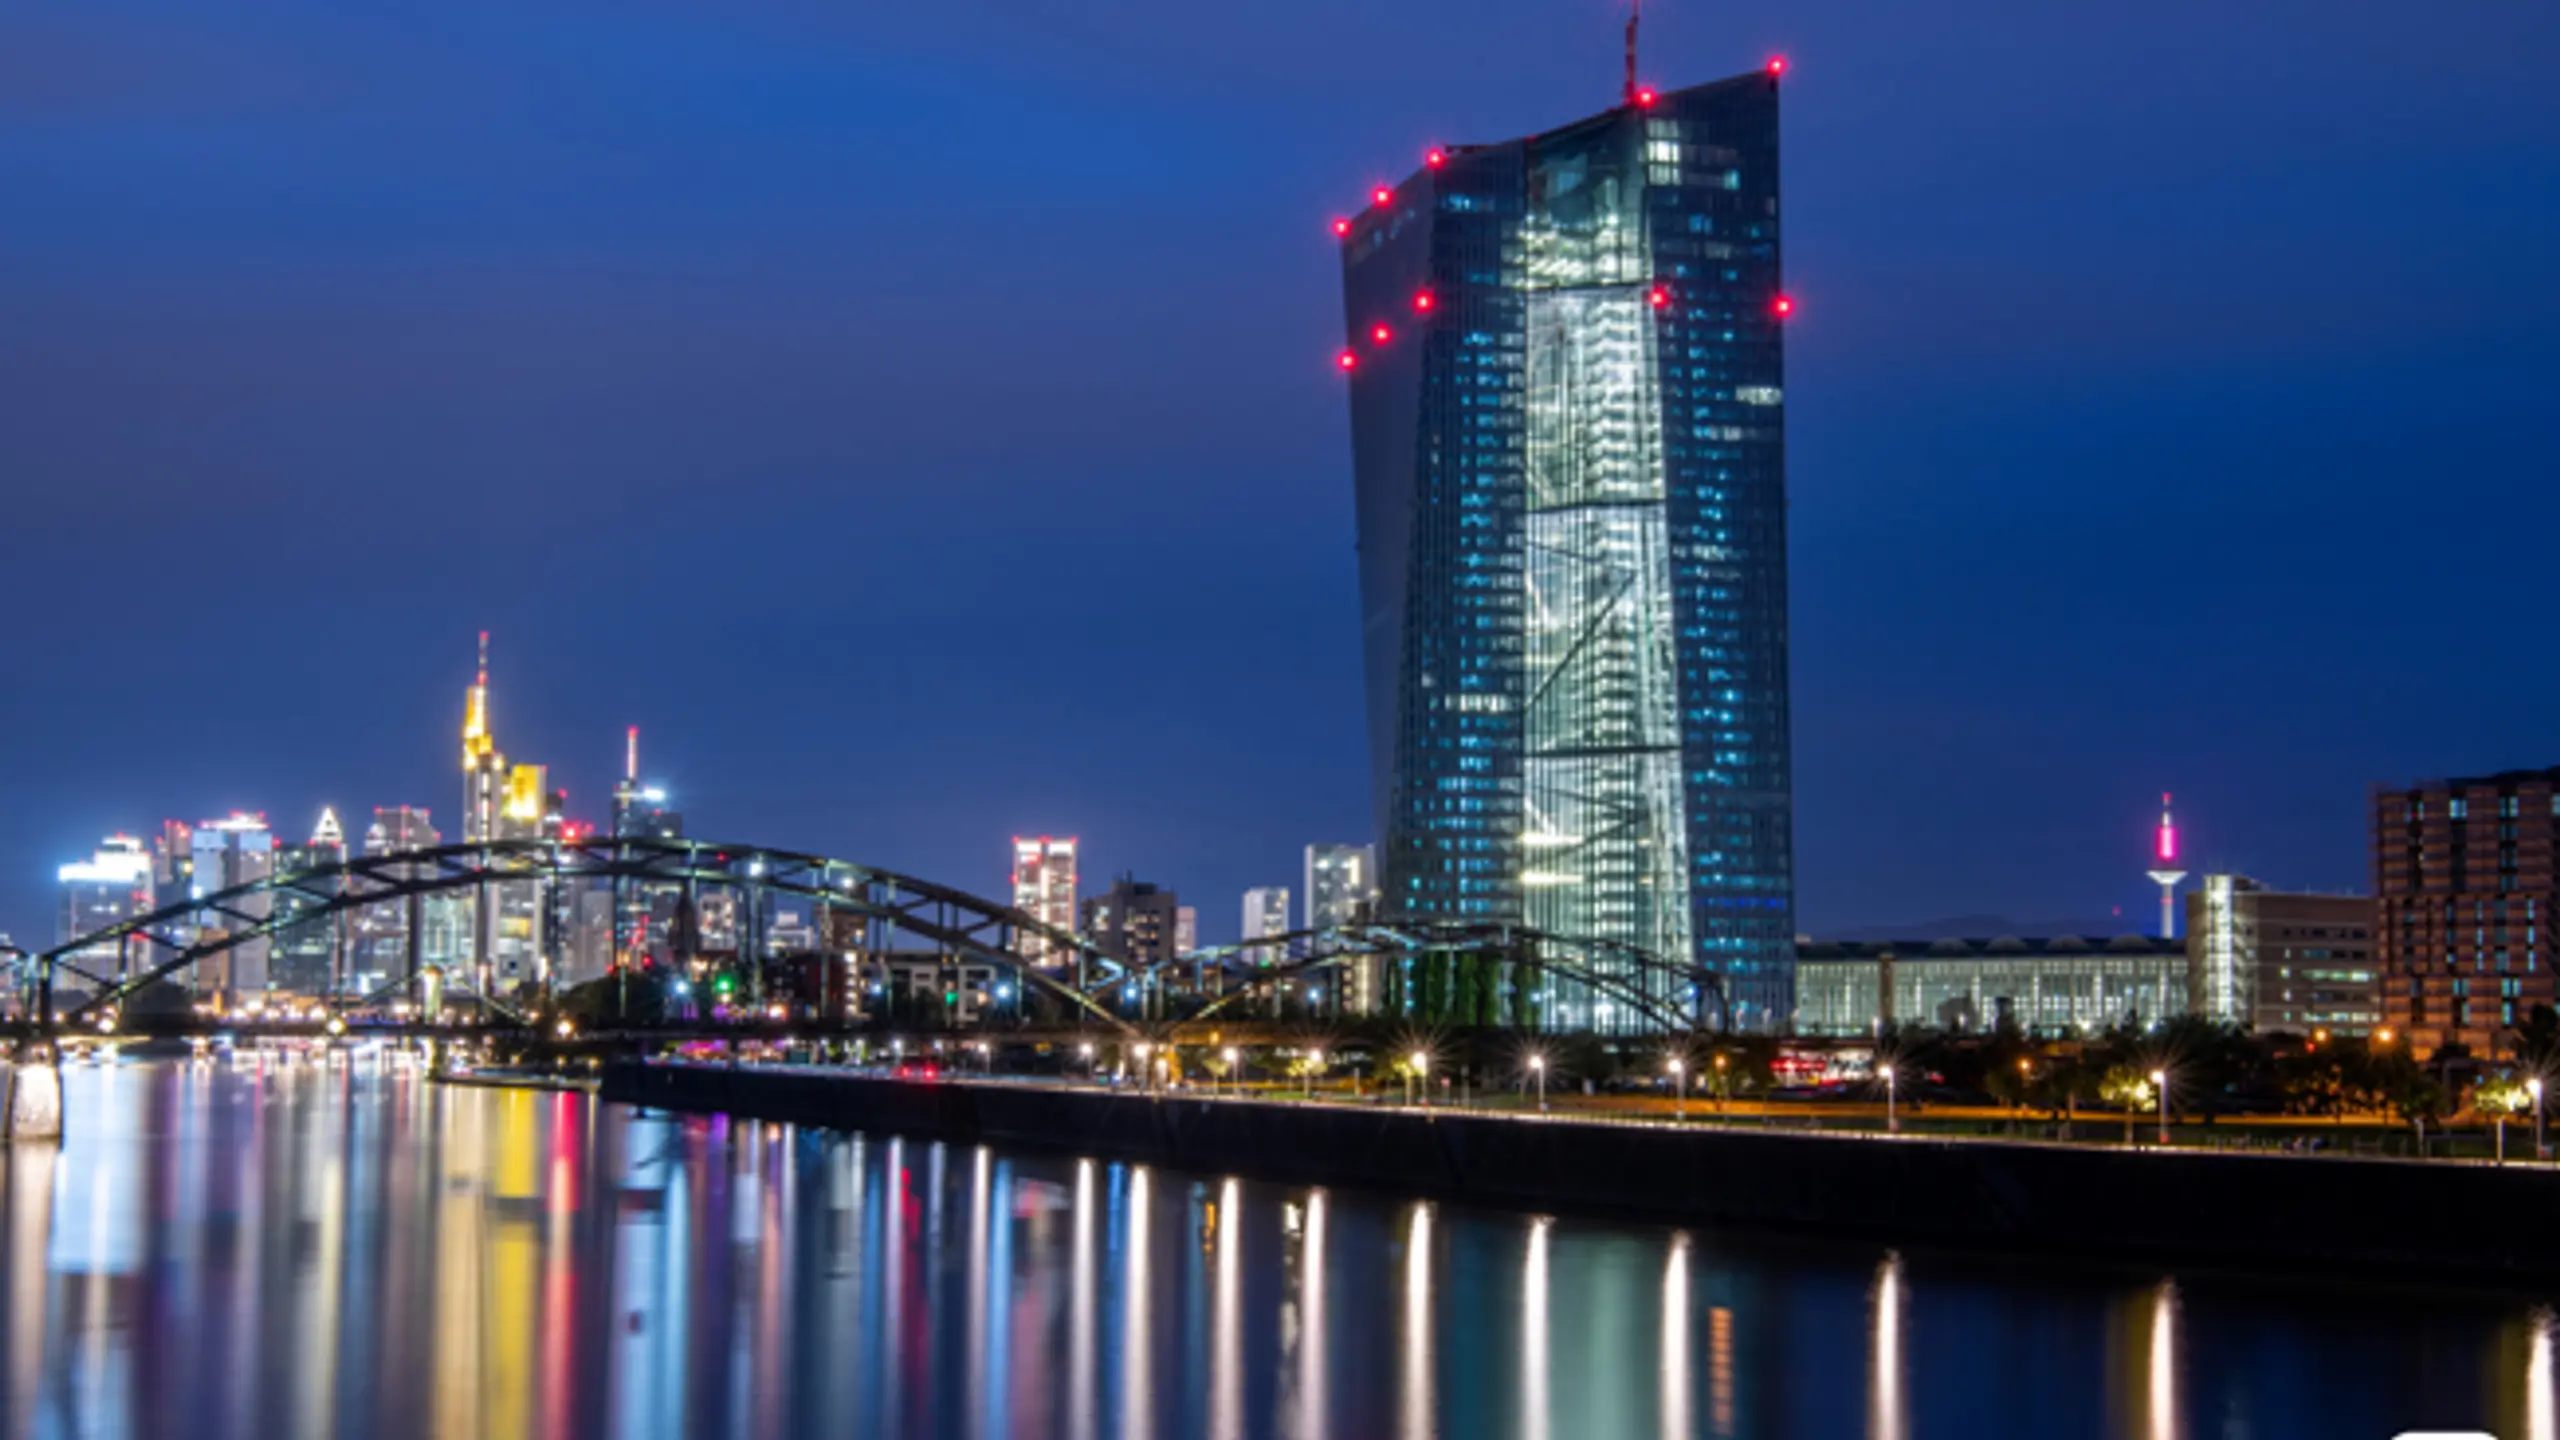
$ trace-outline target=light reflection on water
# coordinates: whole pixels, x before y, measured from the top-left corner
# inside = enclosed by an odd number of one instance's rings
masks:
[[[2556,1440],[2552,1314],[2524,1299],[2091,1271],[1474,1211],[1389,1197],[710,1118],[645,1115],[578,1096],[433,1086],[371,1066],[82,1066],[67,1073],[68,1141],[9,1152],[0,1192],[0,1436],[690,1437],[694,1436],[1449,1437],[2382,1435],[2423,1425]]]

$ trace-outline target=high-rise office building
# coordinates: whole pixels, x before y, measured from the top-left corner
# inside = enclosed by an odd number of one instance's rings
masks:
[[[341,981],[340,922],[335,918],[297,919],[321,908],[343,887],[343,877],[310,881],[291,889],[279,889],[273,896],[276,927],[272,934],[271,981],[274,987],[312,997],[327,994]],[[333,810],[325,808],[309,841],[277,847],[275,873],[287,876],[341,865],[347,856],[343,831]]]
[[[1348,925],[1371,917],[1378,901],[1375,850],[1367,845],[1319,844],[1307,846],[1304,853],[1302,929],[1313,931]],[[1339,968],[1335,984],[1339,986],[1339,1002],[1353,1013],[1372,1013],[1380,1006],[1388,962],[1377,956],[1364,956]],[[1325,940],[1310,939],[1310,946],[1325,946]]]
[[[1176,958],[1180,953],[1181,907],[1176,892],[1122,875],[1105,894],[1083,901],[1083,933],[1098,950],[1133,967],[1143,968]]]
[[[66,944],[121,922],[148,914],[154,907],[154,859],[138,838],[126,835],[108,835],[90,859],[58,867],[59,905],[56,944]],[[67,961],[94,976],[119,980],[150,963],[149,952],[157,948],[140,941],[98,943],[68,953]],[[81,983],[66,974],[65,984]]]
[[[2423,1052],[2456,1043],[2483,1057],[2513,1049],[2508,1033],[2538,1004],[2555,1003],[2554,947],[2543,942],[2560,899],[2560,768],[2435,781],[2373,793],[2374,951],[2381,989],[2381,1021]]]
[[[1013,908],[1059,930],[1073,932],[1077,924],[1077,838],[1015,836],[1013,842],[1014,861],[1011,879]],[[1027,960],[1039,967],[1057,967],[1069,958],[1041,939],[1033,938],[1019,942]]]
[[[1199,949],[1199,938],[1197,912],[1196,907],[1180,905],[1177,909],[1175,950],[1177,954],[1188,954]]]
[[[1339,223],[1349,342],[1339,358],[1351,389],[1371,752],[1384,871],[1380,909],[1388,916],[1517,921],[1562,934],[1611,940],[1719,971],[1743,1027],[1782,1025],[1792,1010],[1793,925],[1784,466],[1777,75],[1772,69],[1673,92],[1632,91],[1621,107],[1527,139],[1433,151],[1422,169]],[[1562,985],[1549,998],[1558,1022],[1621,1029],[1634,1017]],[[1686,1000],[1675,979],[1633,972],[1624,978],[1671,1005]]]
[[[273,836],[264,817],[237,812],[223,819],[205,821],[193,826],[191,898],[202,898],[268,878],[273,872],[275,853]],[[246,1001],[262,995],[270,986],[271,939],[262,936],[241,941],[195,966],[195,985],[201,993],[226,993],[235,1000]],[[272,912],[273,894],[259,891],[226,903],[227,914],[199,910],[194,919],[196,943],[264,922]]]
[[[357,912],[353,924],[353,987],[367,994],[410,974],[410,899],[397,899],[368,905]],[[375,807],[361,847],[367,857],[380,857],[437,848],[443,841],[424,807]],[[455,896],[418,896],[419,966],[450,964]],[[412,866],[395,867],[396,879],[419,878]]]
[[[1240,939],[1247,942],[1286,935],[1291,932],[1290,893],[1288,887],[1257,887],[1244,892]],[[1289,957],[1275,947],[1263,947],[1254,952],[1253,959],[1264,964],[1276,963]]]
[[[512,765],[497,747],[490,724],[487,631],[479,635],[479,666],[467,697],[463,732],[464,842],[537,839],[556,831],[559,822],[542,766]],[[508,881],[487,887],[487,913],[481,913],[477,896],[460,897],[473,927],[467,958],[472,970],[482,970],[473,983],[502,990],[544,978],[548,881]]]
[[[1365,845],[1317,844],[1305,847],[1302,928],[1312,930],[1350,924],[1361,919],[1378,900],[1376,863],[1373,848]]]
[[[2379,1026],[2379,992],[2372,950],[2373,901],[2367,896],[2281,892],[2241,875],[2209,874],[2185,897],[2190,1006],[2199,1016],[2265,1033],[2365,1035]]]
[[[615,881],[617,924],[615,950],[623,963],[637,964],[654,957],[673,963],[672,935],[683,899],[683,887],[675,882]],[[638,726],[627,729],[625,772],[613,790],[611,832],[614,838],[681,839],[684,835],[683,815],[667,807],[668,794],[662,787],[642,785],[638,777]],[[687,922],[696,926],[695,947],[701,948],[698,917]]]

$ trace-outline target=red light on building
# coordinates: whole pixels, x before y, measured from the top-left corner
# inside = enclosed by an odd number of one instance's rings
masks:
[[[1378,324],[1373,328],[1371,335],[1374,344],[1383,345],[1391,341],[1392,333],[1390,327],[1384,324]]]
[[[1375,205],[1383,207],[1391,203],[1393,198],[1393,193],[1390,188],[1382,186],[1374,190],[1372,198]]]
[[[1772,312],[1777,318],[1784,319],[1791,316],[1795,307],[1795,303],[1790,296],[1780,295],[1775,298],[1772,304]]]
[[[1657,285],[1651,289],[1648,299],[1652,307],[1658,310],[1668,308],[1671,302],[1671,296],[1667,287]]]
[[[1432,292],[1425,290],[1416,293],[1413,302],[1414,309],[1419,313],[1426,313],[1432,310],[1436,302]]]
[[[1347,349],[1338,354],[1337,361],[1338,367],[1345,372],[1353,370],[1358,362],[1358,356],[1352,351]]]
[[[1658,93],[1650,87],[1636,89],[1634,93],[1634,102],[1638,107],[1650,108],[1658,101]]]
[[[1347,218],[1335,218],[1332,223],[1333,233],[1338,237],[1346,237],[1351,233],[1352,225]]]
[[[1787,68],[1787,60],[1782,56],[1773,56],[1767,63],[1766,67],[1767,73],[1773,77],[1782,76]]]
[[[1425,159],[1426,167],[1437,169],[1445,165],[1447,159],[1445,152],[1437,148],[1433,148],[1427,152]]]

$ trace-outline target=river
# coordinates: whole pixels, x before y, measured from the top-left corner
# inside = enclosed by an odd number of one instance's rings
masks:
[[[2483,1429],[2511,1440],[2556,1440],[2552,1316],[2530,1296],[2313,1279],[2158,1273],[1541,1217],[867,1135],[639,1112],[576,1094],[435,1085],[374,1055],[323,1066],[247,1056],[229,1062],[89,1063],[65,1070],[66,1141],[10,1147],[0,1197],[0,1410],[8,1436],[417,1437],[1344,1436],[1594,1440],[1615,1436],[1946,1437],[2389,1436],[2402,1429]],[[2499,1216],[2374,1216],[2380,1225],[2514,1223]]]

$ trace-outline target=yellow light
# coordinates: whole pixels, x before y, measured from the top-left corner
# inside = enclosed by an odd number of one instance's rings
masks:
[[[544,767],[536,765],[516,765],[510,772],[504,812],[507,819],[528,822],[539,820],[543,812]]]

